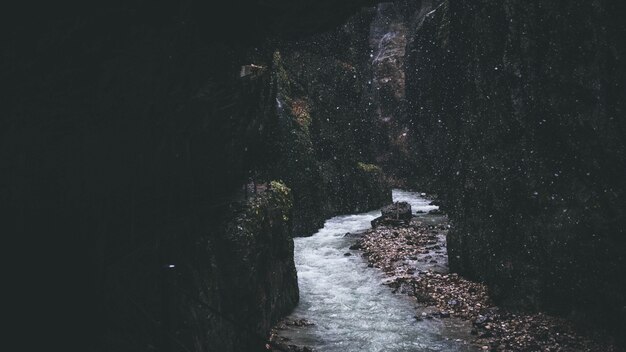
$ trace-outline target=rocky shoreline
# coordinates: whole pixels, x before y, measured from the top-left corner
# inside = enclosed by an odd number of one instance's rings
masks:
[[[416,313],[416,320],[431,319],[442,319],[454,317],[471,322],[472,343],[482,350],[495,351],[617,351],[616,347],[599,334],[578,329],[569,321],[539,313],[523,313],[510,311],[497,306],[491,301],[487,287],[480,283],[473,282],[447,271],[446,235],[450,225],[446,216],[439,214],[423,214],[413,218],[408,225],[394,226],[381,225],[365,232],[351,249],[359,249],[372,267],[380,268],[389,277],[385,282],[394,292],[408,295],[415,300],[420,311]]]

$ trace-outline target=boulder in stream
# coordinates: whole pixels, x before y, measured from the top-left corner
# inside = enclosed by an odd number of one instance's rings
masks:
[[[383,225],[399,226],[405,224],[409,224],[410,221],[413,215],[412,214],[411,205],[406,202],[397,202],[384,206],[381,210],[382,216],[375,219],[371,221],[372,227],[376,227],[382,224]]]

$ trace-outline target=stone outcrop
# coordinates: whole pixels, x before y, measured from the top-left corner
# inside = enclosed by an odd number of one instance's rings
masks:
[[[382,216],[392,219],[403,220],[409,220],[412,218],[411,205],[406,202],[396,202],[386,206],[381,209]]]
[[[362,10],[341,27],[295,42],[286,42],[275,52],[272,64],[277,93],[277,126],[273,139],[276,159],[268,164],[266,171],[261,171],[266,177],[283,179],[294,191],[294,234],[298,236],[310,235],[323,225],[327,218],[340,214],[369,211],[378,208],[391,200],[391,191],[385,179],[383,170],[372,162],[375,158],[372,136],[378,125],[368,109],[369,86],[367,82],[369,75],[368,43],[369,25],[372,15],[371,10]]]
[[[405,225],[409,224],[413,216],[410,203],[405,202],[397,202],[384,206],[381,210],[382,216],[375,219],[371,221],[372,227],[376,227],[380,225],[393,225],[391,226]]]
[[[291,234],[292,206],[293,201],[291,190],[281,183],[273,181],[266,192],[248,201],[244,207],[238,210],[234,209],[236,217],[227,223],[216,238],[209,238],[206,249],[212,256],[204,277],[208,277],[204,286],[208,296],[207,306],[191,316],[199,318],[196,324],[206,327],[206,334],[197,338],[196,343],[203,350],[212,350],[255,351],[263,347],[271,326],[295,307],[299,297],[296,272],[293,257],[293,242]],[[218,285],[206,285],[215,281]]]
[[[626,325],[626,269],[625,210],[626,138],[624,134],[625,54],[623,10],[612,0],[565,4],[531,3],[515,0],[498,2],[486,1],[460,1],[425,2],[410,35],[406,63],[407,112],[414,126],[411,136],[418,150],[413,161],[420,173],[422,183],[439,194],[454,225],[449,237],[450,269],[487,283],[498,301],[519,307],[538,307],[585,321],[600,322],[615,330]]]
[[[414,124],[406,113],[407,41],[411,39],[420,15],[421,10],[430,6],[430,1],[395,1],[378,4],[370,26],[369,44],[370,42],[371,86],[370,107],[373,113],[376,127],[373,136],[376,142],[375,154],[377,163],[387,170],[388,177],[391,183],[400,188],[412,188],[419,189],[415,183],[415,176],[420,165],[413,162],[413,155],[420,152],[414,142]]]
[[[262,333],[274,317],[287,311],[294,303],[294,280],[289,277],[288,234],[282,219],[270,216],[244,239],[233,235],[229,241],[221,229],[234,218],[227,205],[240,203],[243,197],[241,190],[251,173],[275,157],[269,146],[276,122],[276,91],[269,71],[240,79],[241,65],[271,65],[273,48],[267,39],[273,36],[294,38],[335,28],[366,1],[282,1],[264,2],[231,1],[222,3],[161,1],[156,3],[95,1],[88,4],[73,3],[41,4],[11,12],[1,64],[3,104],[1,108],[2,212],[9,221],[5,232],[25,243],[32,272],[32,287],[22,286],[21,291],[38,292],[45,286],[53,313],[36,312],[40,318],[62,316],[79,325],[63,329],[73,335],[62,341],[64,348],[75,342],[80,350],[129,351],[172,350],[223,351],[248,350],[254,334]],[[252,321],[239,327],[215,313],[235,320],[250,312]],[[208,342],[208,330],[220,333],[213,344]],[[271,288],[261,287],[260,277],[269,280]],[[243,257],[225,258],[222,254],[235,252]],[[242,279],[223,276],[230,270]],[[246,299],[233,305],[230,296]],[[60,326],[55,320],[46,326]]]

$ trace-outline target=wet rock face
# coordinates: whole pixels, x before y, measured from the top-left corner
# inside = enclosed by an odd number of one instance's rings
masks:
[[[370,28],[370,36],[371,58],[373,74],[373,84],[376,91],[379,111],[377,112],[380,119],[390,120],[397,116],[397,108],[404,97],[405,89],[405,79],[404,62],[406,43],[406,35],[407,25],[405,18],[406,14],[401,6],[393,3],[382,3],[377,6],[377,11]]]
[[[378,126],[369,111],[367,102],[369,73],[368,46],[369,25],[372,15],[370,10],[362,10],[341,27],[294,42],[285,42],[274,54],[273,73],[277,91],[277,124],[274,147],[276,160],[268,165],[266,173],[284,180],[294,191],[294,234],[298,236],[308,236],[323,225],[324,220],[335,215],[373,210],[391,200],[391,191],[384,178],[384,171],[372,162],[375,156],[372,136]]]
[[[208,310],[204,312],[209,314],[208,324],[215,324],[215,329],[209,328],[205,336],[197,337],[203,344],[203,350],[220,350],[230,348],[234,351],[250,351],[259,350],[263,345],[271,326],[295,307],[299,298],[296,272],[293,256],[294,247],[291,232],[291,223],[293,198],[290,189],[278,182],[272,182],[271,188],[261,195],[249,201],[236,217],[226,225],[220,237],[211,240],[211,245],[219,244],[220,252],[213,252],[218,270],[209,270],[212,275],[208,282],[217,282],[220,290],[210,289],[216,296],[208,302],[214,310]],[[208,323],[201,317],[197,323],[201,325]]]
[[[377,162],[385,168],[391,176],[405,178],[412,168],[407,165],[407,154],[410,148],[410,139],[406,136],[410,131],[408,122],[404,117],[403,111],[405,98],[405,59],[407,39],[407,33],[411,25],[411,21],[420,6],[421,1],[397,1],[382,3],[377,5],[375,14],[371,22],[369,39],[370,51],[371,77],[369,82],[371,93],[370,102],[376,122],[379,126],[375,130]]]
[[[415,125],[416,165],[420,165],[424,177],[442,197],[455,227],[449,234],[450,269],[487,282],[497,300],[519,306],[542,307],[551,311],[594,319],[610,326],[625,326],[626,259],[625,210],[626,139],[623,134],[625,83],[623,11],[611,0],[563,5],[535,4],[519,1],[493,2],[489,1],[463,2],[445,1],[425,8],[407,48],[407,95],[408,113]]]
[[[5,103],[0,109],[3,126],[0,154],[3,164],[3,214],[12,219],[8,227],[30,241],[42,236],[42,263],[53,253],[56,263],[67,259],[67,268],[77,268],[79,281],[72,274],[65,299],[81,296],[85,302],[81,316],[71,320],[105,322],[95,333],[75,333],[76,341],[85,336],[85,346],[109,342],[112,350],[169,350],[177,339],[189,350],[235,350],[230,343],[240,337],[242,344],[252,341],[226,319],[213,319],[215,314],[198,307],[205,303],[237,318],[237,305],[213,306],[230,295],[246,294],[246,305],[257,303],[252,331],[262,331],[268,319],[292,306],[291,300],[272,301],[282,290],[293,299],[293,281],[272,278],[275,262],[287,269],[287,258],[278,259],[273,247],[285,249],[285,241],[269,236],[286,237],[278,219],[264,221],[263,240],[225,242],[217,229],[233,218],[226,205],[240,200],[240,190],[251,170],[268,163],[268,136],[276,124],[276,91],[267,72],[253,80],[239,79],[240,66],[252,63],[271,65],[273,50],[261,45],[269,35],[297,36],[326,29],[348,17],[363,2],[299,1],[278,1],[270,5],[245,1],[223,2],[218,12],[214,3],[163,1],[148,5],[143,1],[114,2],[101,1],[67,7],[65,3],[25,9],[23,17],[14,12],[0,65]],[[254,265],[255,276],[247,275],[240,266],[236,273],[242,277],[238,283],[216,281],[237,264],[235,258],[216,258],[220,253],[238,250]],[[224,346],[206,343],[207,330],[222,331]],[[260,277],[276,283],[269,292],[259,293]],[[169,291],[172,279],[186,290]],[[173,326],[186,326],[178,336]]]

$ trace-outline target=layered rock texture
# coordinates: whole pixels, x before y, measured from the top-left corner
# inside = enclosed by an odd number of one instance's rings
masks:
[[[498,301],[514,306],[539,307],[576,318],[602,322],[618,333],[626,324],[626,197],[626,143],[624,111],[626,88],[624,10],[613,1],[594,1],[563,4],[533,3],[519,1],[425,2],[409,39],[406,62],[407,113],[414,126],[410,135],[418,150],[413,161],[420,168],[422,184],[439,193],[455,226],[448,237],[451,269],[478,280],[486,280]]]

